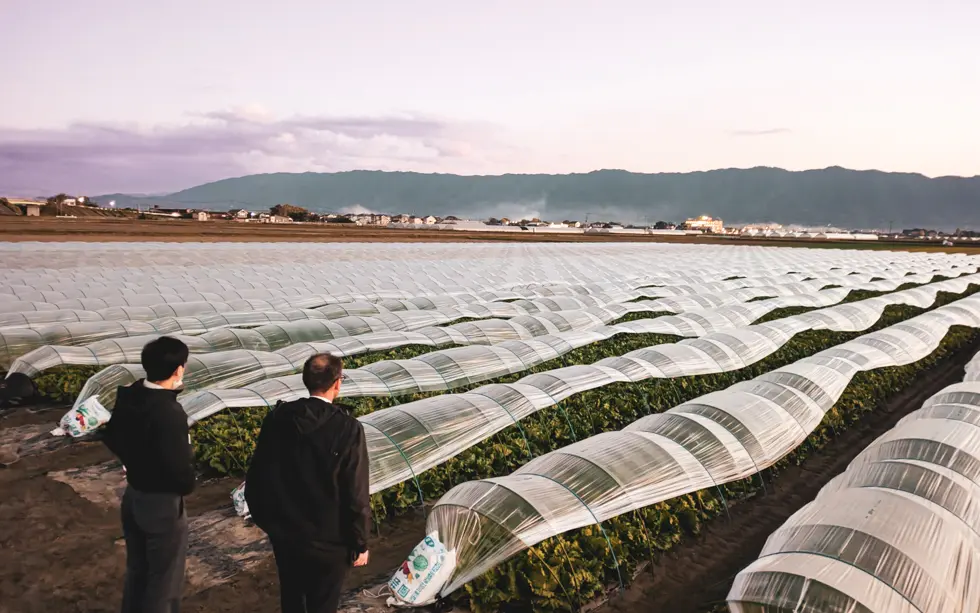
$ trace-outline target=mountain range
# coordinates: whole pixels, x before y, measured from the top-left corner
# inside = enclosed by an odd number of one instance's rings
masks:
[[[98,195],[99,202],[114,200],[120,206],[196,207],[217,210],[232,208],[264,210],[278,203],[288,203],[321,212],[380,212],[482,219],[490,217],[611,220],[627,223],[652,223],[657,220],[676,221],[702,214],[720,217],[728,224],[764,221],[857,228],[924,227],[944,229],[980,227],[980,176],[931,178],[918,174],[851,170],[839,167],[802,171],[761,167],[682,173],[636,173],[619,170],[603,170],[580,174],[510,174],[495,176],[470,176],[378,171],[258,174],[208,183],[163,196]]]

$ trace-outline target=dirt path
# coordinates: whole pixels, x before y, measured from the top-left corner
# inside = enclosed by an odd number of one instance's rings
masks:
[[[963,380],[963,366],[977,352],[978,344],[973,344],[950,358],[916,385],[893,398],[884,408],[871,414],[806,460],[802,466],[788,468],[778,476],[766,494],[731,508],[731,522],[724,518],[714,519],[697,539],[691,539],[660,560],[651,570],[641,574],[624,594],[614,598],[602,611],[634,613],[641,611],[679,613],[705,613],[715,604],[724,602],[735,575],[757,557],[769,535],[781,526],[792,514],[814,499],[821,487],[846,469],[849,463],[876,438],[893,427],[902,417],[919,408],[926,399],[948,385]]]
[[[21,411],[0,418],[0,442],[20,453],[14,462],[0,470],[0,599],[0,613],[103,612],[118,611],[125,560],[119,517],[119,500],[125,484],[119,465],[100,443],[70,443],[46,435],[65,409],[32,413]],[[235,516],[228,496],[240,480],[227,478],[203,482],[187,500],[191,529],[184,611],[278,611],[278,587],[271,551],[263,533]],[[353,596],[361,587],[383,583],[424,534],[424,521],[420,514],[412,513],[387,523],[371,541],[372,565],[351,575],[346,586]]]

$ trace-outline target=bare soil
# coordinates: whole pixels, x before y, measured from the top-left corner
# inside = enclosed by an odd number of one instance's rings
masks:
[[[158,219],[144,220],[100,217],[80,217],[76,219],[48,217],[4,216],[0,221],[0,242],[21,242],[25,241],[62,242],[66,241],[107,242],[156,241],[169,242],[439,242],[535,242],[558,243],[661,242],[695,244],[730,244],[798,247],[820,247],[960,253],[980,253],[980,243],[959,243],[951,247],[943,247],[939,243],[911,240],[879,241],[857,241],[741,238],[704,235],[700,236],[569,234],[522,232],[497,232],[401,229],[325,224],[264,224],[219,220],[203,222],[175,219]]]
[[[119,501],[126,482],[120,468],[100,442],[56,444],[54,451],[17,445],[18,441],[33,441],[37,432],[53,429],[52,415],[31,416],[16,413],[0,421],[0,442],[14,446],[21,455],[0,474],[0,612],[117,611],[120,598],[125,560],[119,516]],[[278,592],[275,566],[264,534],[235,515],[228,496],[239,481],[225,478],[203,482],[187,500],[191,531],[184,608],[189,611],[278,611]],[[368,568],[351,573],[347,587],[353,597],[361,586],[383,583],[425,533],[422,517],[410,514],[386,524],[370,543],[372,562]]]
[[[125,562],[118,507],[124,476],[101,443],[48,443],[37,434],[53,428],[63,408],[32,413],[21,410],[0,419],[0,442],[19,455],[0,475],[0,613],[105,612],[118,610]],[[659,611],[674,613],[703,613],[725,597],[733,576],[757,556],[767,536],[803,505],[814,498],[819,488],[843,469],[857,453],[906,414],[918,408],[926,397],[962,377],[962,368],[977,347],[968,347],[886,406],[847,431],[802,466],[784,470],[766,495],[733,507],[730,520],[714,520],[697,539],[690,539],[639,577],[629,589],[605,606],[614,612]],[[238,480],[222,479],[203,482],[187,502],[192,521],[184,610],[194,613],[278,611],[278,590],[274,562],[262,533],[234,516],[228,496]],[[371,542],[372,564],[348,578],[345,611],[381,611],[364,603],[379,603],[361,592],[380,587],[425,533],[421,514],[410,514],[387,523]]]

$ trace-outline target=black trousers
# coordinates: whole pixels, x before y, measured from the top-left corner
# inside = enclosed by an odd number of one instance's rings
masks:
[[[183,589],[188,532],[187,519],[182,496],[174,494],[145,493],[128,486],[122,501],[122,523],[126,544],[127,560],[122,613],[178,613]]]
[[[329,555],[319,554],[314,557],[280,543],[272,542],[277,567],[280,586],[281,613],[337,613],[344,582],[352,565],[352,555],[346,551],[339,551]]]

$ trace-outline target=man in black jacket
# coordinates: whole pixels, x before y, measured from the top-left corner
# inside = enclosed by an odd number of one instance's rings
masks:
[[[347,410],[333,403],[339,392],[342,375],[341,359],[327,354],[319,354],[308,359],[304,366],[303,381],[312,397],[277,405],[264,420],[246,478],[245,497],[253,522],[268,534],[273,547],[279,575],[282,613],[333,613],[337,610],[343,584],[351,566],[365,566],[368,561],[367,540],[370,530],[369,468],[364,428]]]
[[[126,542],[127,564],[122,609],[123,613],[178,613],[183,589],[188,530],[183,497],[191,493],[195,485],[195,475],[186,414],[177,400],[188,356],[188,347],[178,339],[161,337],[143,347],[141,359],[147,377],[127,387],[120,387],[112,416],[105,429],[103,441],[124,465],[128,486],[122,499],[122,524]]]

